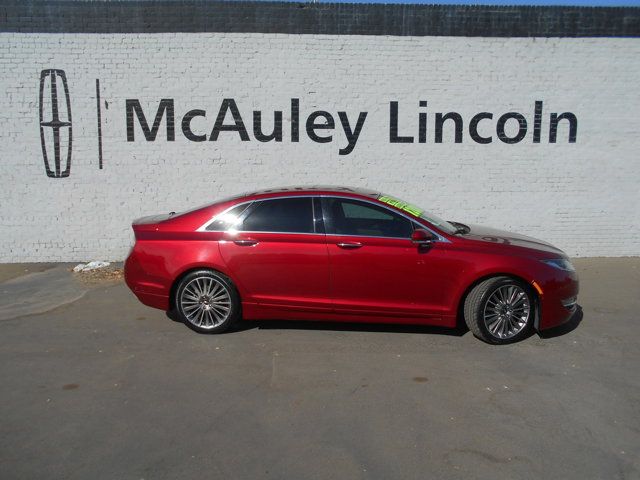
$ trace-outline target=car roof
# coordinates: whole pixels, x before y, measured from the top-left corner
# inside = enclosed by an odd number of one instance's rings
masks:
[[[196,212],[208,210],[232,203],[236,203],[264,198],[294,195],[307,195],[320,194],[329,195],[350,195],[368,197],[374,199],[380,197],[381,193],[376,191],[362,188],[343,186],[326,186],[312,185],[310,186],[300,186],[278,187],[247,192],[219,199],[214,202],[192,208],[178,213],[173,218],[181,217],[192,214]]]
[[[372,197],[377,198],[380,194],[380,192],[368,189],[355,187],[343,186],[332,186],[313,185],[309,186],[298,186],[280,187],[268,189],[263,189],[236,196],[238,198],[276,194],[283,193],[281,194],[321,193],[336,194],[347,193]]]

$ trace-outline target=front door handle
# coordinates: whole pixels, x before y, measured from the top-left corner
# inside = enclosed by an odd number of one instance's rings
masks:
[[[363,244],[359,242],[339,242],[341,243],[337,243],[337,246],[344,249],[355,249],[359,248],[363,246]]]
[[[236,245],[243,246],[253,246],[259,243],[258,242],[258,241],[250,239],[237,239],[239,240],[234,240],[234,242]]]

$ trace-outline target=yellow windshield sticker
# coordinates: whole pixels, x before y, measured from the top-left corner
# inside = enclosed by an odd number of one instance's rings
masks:
[[[393,206],[419,218],[423,211],[423,210],[415,206],[391,197],[385,196],[379,196],[378,200],[387,204]]]

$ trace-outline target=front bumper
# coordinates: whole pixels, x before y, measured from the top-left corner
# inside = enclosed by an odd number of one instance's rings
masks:
[[[540,296],[540,313],[538,329],[541,330],[552,328],[560,325],[570,320],[576,312],[578,308],[577,302],[579,291],[579,281],[577,275],[573,272],[561,272],[543,282],[539,282],[542,292]]]

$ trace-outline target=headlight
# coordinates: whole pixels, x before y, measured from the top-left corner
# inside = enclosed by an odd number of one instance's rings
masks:
[[[569,260],[562,258],[555,258],[557,259],[542,260],[542,262],[555,268],[566,271],[571,272],[575,272],[575,268]]]

